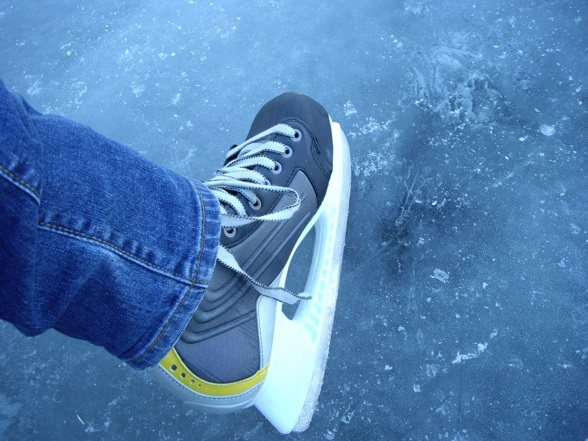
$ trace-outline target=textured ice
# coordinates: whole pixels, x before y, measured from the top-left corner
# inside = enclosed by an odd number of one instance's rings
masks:
[[[349,135],[354,175],[347,243],[330,353],[318,407],[308,431],[292,439],[369,440],[576,440],[588,437],[588,222],[587,161],[588,6],[584,0],[480,0],[475,2],[421,0],[329,1],[174,1],[106,0],[98,2],[54,0],[49,8],[28,1],[0,0],[0,77],[38,109],[66,115],[131,146],[158,163],[195,178],[208,179],[223,160],[227,147],[242,140],[258,107],[277,93],[294,89],[320,100]],[[0,439],[74,440],[272,440],[281,438],[254,408],[230,416],[211,416],[192,411],[170,397],[145,374],[133,371],[100,349],[52,332],[26,339],[5,323],[0,326]]]

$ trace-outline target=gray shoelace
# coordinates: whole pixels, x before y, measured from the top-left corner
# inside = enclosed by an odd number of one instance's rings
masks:
[[[214,178],[204,183],[220,201],[221,225],[227,234],[234,233],[234,229],[258,221],[282,222],[288,220],[298,209],[301,202],[298,193],[290,188],[271,185],[267,178],[253,168],[258,166],[266,168],[277,174],[281,171],[281,165],[276,161],[266,156],[265,152],[278,153],[287,158],[291,153],[291,149],[288,145],[267,139],[273,135],[277,134],[296,139],[300,136],[300,132],[285,124],[278,124],[239,145],[234,147],[228,152],[225,165],[218,170]],[[218,251],[217,260],[224,265],[247,279],[259,293],[285,303],[292,304],[301,299],[309,299],[306,294],[296,294],[284,288],[267,286],[255,280],[243,270],[229,250],[221,244]],[[252,207],[256,208],[260,202],[256,191],[273,192],[283,194],[290,194],[294,199],[293,203],[281,209],[259,216],[253,216],[248,214],[242,201],[236,194],[241,194],[249,203]]]

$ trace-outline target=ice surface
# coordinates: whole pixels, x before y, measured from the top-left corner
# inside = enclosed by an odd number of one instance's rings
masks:
[[[221,163],[227,147],[242,140],[258,107],[279,92],[293,90],[309,94],[325,105],[349,136],[354,175],[346,252],[329,359],[317,410],[308,431],[290,438],[338,440],[374,439],[521,440],[584,439],[588,437],[588,172],[587,168],[588,6],[584,0],[460,1],[408,0],[305,2],[291,0],[245,2],[104,0],[100,2],[54,0],[50,7],[36,2],[0,0],[0,77],[40,110],[64,114],[131,146],[157,162],[191,176],[206,180]],[[0,325],[0,439],[211,440],[261,440],[282,439],[254,408],[230,416],[207,416],[183,407],[145,375],[126,367],[100,349],[50,332],[32,339],[20,336],[9,324]]]

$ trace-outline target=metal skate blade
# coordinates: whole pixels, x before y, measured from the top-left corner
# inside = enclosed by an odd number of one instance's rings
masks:
[[[331,122],[334,148],[334,164],[332,177],[316,223],[315,243],[312,263],[307,280],[305,292],[312,294],[312,299],[301,301],[292,319],[288,319],[279,307],[276,318],[273,345],[267,376],[254,404],[262,413],[281,433],[302,432],[308,428],[318,401],[326,365],[338,291],[347,220],[351,178],[349,148],[346,138],[338,124]]]

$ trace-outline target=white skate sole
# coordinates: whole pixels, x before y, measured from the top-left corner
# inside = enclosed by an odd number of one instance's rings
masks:
[[[272,349],[267,376],[253,403],[278,431],[284,434],[304,431],[308,428],[318,401],[327,360],[338,291],[348,214],[351,174],[350,156],[348,142],[338,123],[331,122],[334,149],[333,170],[325,198],[316,216],[318,221],[306,228],[316,227],[314,252],[305,290],[313,298],[300,301],[292,319],[287,318],[279,304],[276,316]],[[280,286],[284,286],[293,252],[278,282]],[[309,231],[305,231],[300,238],[300,243]]]

